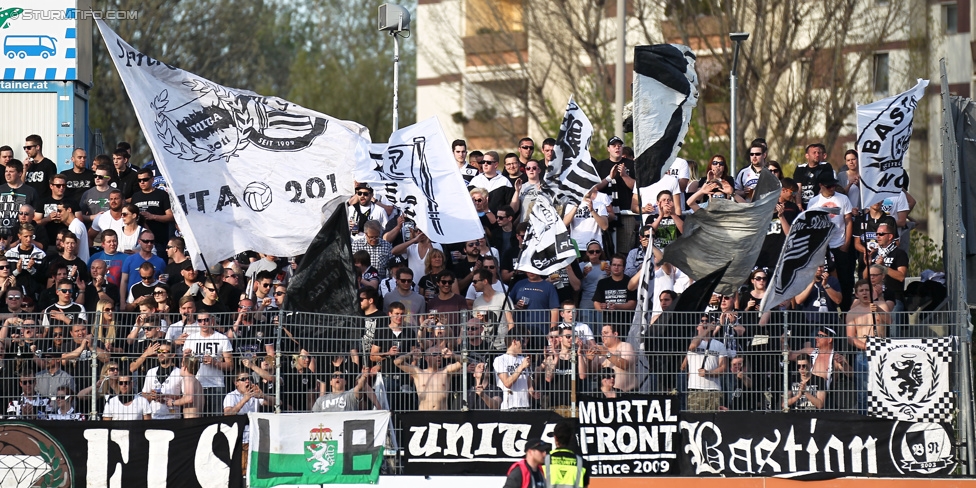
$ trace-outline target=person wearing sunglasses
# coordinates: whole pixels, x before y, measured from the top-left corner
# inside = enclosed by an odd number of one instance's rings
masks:
[[[758,183],[761,172],[766,166],[767,151],[766,144],[755,140],[751,145],[748,151],[750,165],[746,166],[736,175],[734,189],[736,194],[740,196],[747,201],[751,201],[755,188]]]
[[[188,334],[183,345],[184,351],[189,350],[191,354],[199,360],[200,368],[196,376],[202,385],[205,397],[204,414],[215,414],[221,411],[221,400],[223,399],[224,383],[223,373],[233,369],[234,363],[232,356],[233,347],[228,337],[214,329],[213,318],[209,313],[201,312],[196,318],[199,329]]]
[[[819,185],[822,174],[829,173],[833,178],[834,174],[833,166],[823,160],[826,154],[825,147],[821,144],[816,143],[807,145],[804,156],[807,164],[797,166],[794,171],[792,177],[797,184],[802,188],[795,201],[801,209],[809,209],[808,202],[821,191]]]
[[[374,189],[367,183],[356,182],[355,187],[355,193],[347,203],[348,205],[347,212],[349,219],[350,232],[355,236],[362,234],[365,230],[365,225],[368,220],[377,220],[384,227],[387,225],[394,207],[389,205],[384,205],[379,199],[374,196]]]
[[[91,176],[93,184],[84,190],[78,198],[83,221],[90,229],[95,219],[104,212],[109,211],[109,195],[114,188],[109,185],[111,178],[111,171],[107,166],[96,164],[93,168],[93,172]]]
[[[143,264],[148,263],[152,266],[154,278],[165,271],[166,265],[165,261],[157,255],[153,254],[155,239],[153,233],[149,230],[143,230],[139,235],[138,252],[127,257],[123,264],[121,281],[119,286],[120,291],[126,295],[132,285],[130,278],[138,273],[140,276],[143,274],[140,270]],[[151,294],[151,288],[149,288],[145,294]],[[129,307],[126,309],[130,311],[134,308]],[[131,301],[126,300],[130,306]]]
[[[52,194],[48,184],[52,181],[52,177],[58,173],[57,168],[54,162],[44,156],[43,151],[43,142],[41,136],[33,134],[27,137],[23,147],[26,157],[23,163],[24,167],[24,179],[35,191],[42,201]]]
[[[130,203],[137,207],[139,216],[143,219],[147,228],[153,232],[155,239],[156,254],[160,256],[166,255],[166,245],[170,234],[169,230],[170,224],[174,219],[168,194],[163,190],[154,188],[153,183],[155,178],[152,169],[144,169],[138,170],[137,177],[138,190],[131,196]]]
[[[62,174],[57,174],[51,177],[49,195],[42,198],[41,205],[36,209],[43,215],[39,220],[35,220],[36,224],[44,227],[49,235],[56,235],[62,230],[67,228],[67,223],[63,221],[60,213],[59,204],[66,201],[65,195],[66,191],[66,179]]]
[[[810,356],[806,354],[799,354],[796,359],[796,371],[793,375],[788,396],[788,406],[794,410],[815,410],[824,408],[827,392],[826,382],[822,377],[812,374],[811,370],[812,366]]]
[[[20,397],[9,401],[7,410],[6,411],[8,418],[21,419],[46,419],[50,411],[50,397],[40,395],[36,390],[36,376],[26,373],[20,374],[19,383],[21,391]]]
[[[511,202],[513,197],[513,190],[512,183],[503,175],[498,171],[498,167],[501,160],[497,151],[489,151],[484,154],[482,162],[482,167],[483,173],[474,177],[469,184],[469,188],[481,188],[488,192],[487,199],[488,207],[493,213],[497,211],[500,206]]]
[[[534,141],[528,137],[524,137],[518,141],[518,162],[523,167],[527,165],[530,159],[532,159],[535,149]]]
[[[111,398],[106,404],[102,419],[106,421],[117,420],[150,420],[152,417],[152,408],[150,402],[145,397],[133,393],[135,385],[132,376],[120,376],[118,382],[120,390],[119,394]]]
[[[521,213],[520,221],[528,221],[529,214],[535,201],[541,198],[547,200],[551,205],[550,191],[549,187],[542,178],[544,168],[539,161],[532,159],[525,164],[526,182],[517,181],[514,185],[514,195],[510,204],[515,211]]]
[[[456,276],[451,270],[443,270],[437,277],[436,281],[438,288],[438,293],[427,301],[427,309],[432,312],[436,309],[437,313],[436,319],[445,324],[458,324],[462,322],[460,316],[457,312],[464,311],[469,309],[465,298],[454,291],[454,287],[457,281]]]
[[[80,203],[82,195],[89,189],[94,186],[94,172],[87,167],[87,152],[82,148],[75,148],[72,152],[71,159],[71,170],[60,173],[66,179],[66,198]]]
[[[75,282],[69,279],[61,279],[56,282],[55,287],[55,291],[57,295],[57,302],[46,308],[43,313],[43,325],[47,327],[53,325],[71,325],[81,323],[87,323],[87,318],[86,311],[83,305],[74,302],[73,295],[75,288]]]

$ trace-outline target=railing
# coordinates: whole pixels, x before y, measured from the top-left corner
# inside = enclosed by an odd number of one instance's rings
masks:
[[[103,336],[108,327],[89,312],[91,327],[40,327],[36,330],[8,319],[0,390],[10,418],[97,418],[110,416],[114,419],[223,415],[227,393],[240,387],[266,399],[266,409],[284,412],[338,408],[338,396],[328,393],[360,386],[364,392],[356,405],[342,405],[346,409],[390,408],[394,415],[394,435],[402,439],[396,413],[414,410],[470,410],[508,408],[551,409],[565,416],[575,416],[576,394],[604,396],[654,393],[676,396],[684,411],[783,411],[810,409],[866,413],[867,357],[851,335],[865,334],[907,339],[952,336],[955,312],[902,313],[859,316],[862,325],[848,329],[842,313],[777,311],[765,317],[752,313],[662,314],[647,326],[631,326],[632,312],[584,310],[561,314],[553,329],[549,311],[541,311],[541,323],[522,311],[516,312],[512,329],[493,312],[473,311],[405,316],[401,334],[392,336],[388,317],[346,317],[270,310],[237,314],[210,314],[212,325],[174,315],[161,315],[163,328],[146,328],[142,324],[155,322],[135,314],[118,314],[114,340]],[[972,383],[954,368],[948,381],[954,392]],[[118,402],[113,396],[140,393],[152,404]],[[390,472],[398,471],[400,450],[390,449]],[[636,339],[636,351],[624,342],[633,327]],[[176,372],[149,374],[159,364]],[[230,336],[210,335],[208,324]],[[507,388],[501,376],[518,377]],[[71,384],[71,392],[56,389],[59,384]],[[78,415],[63,415],[69,405]],[[959,348],[950,350],[956,365]],[[706,349],[715,353],[708,357],[697,352]],[[192,381],[194,367],[201,368]]]

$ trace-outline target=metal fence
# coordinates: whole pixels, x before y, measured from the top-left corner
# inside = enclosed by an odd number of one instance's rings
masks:
[[[281,412],[389,408],[394,414],[394,435],[401,439],[397,413],[415,410],[548,409],[572,417],[577,394],[613,396],[642,393],[674,395],[688,411],[780,411],[816,409],[865,413],[867,362],[859,334],[902,338],[951,337],[955,312],[901,313],[850,317],[863,325],[847,326],[845,315],[828,312],[721,313],[652,315],[649,325],[632,326],[632,313],[589,310],[520,312],[509,325],[505,314],[474,311],[403,316],[399,334],[387,315],[366,318],[287,312],[271,310],[189,316],[88,313],[89,325],[43,326],[44,318],[27,316],[6,320],[0,392],[5,399],[7,418],[98,419],[177,418],[235,413],[232,390],[265,398],[265,409]],[[956,368],[949,382],[953,391],[971,383]],[[399,451],[390,448],[390,472],[397,472]],[[633,328],[635,348],[626,342]],[[341,396],[351,389],[362,394]]]

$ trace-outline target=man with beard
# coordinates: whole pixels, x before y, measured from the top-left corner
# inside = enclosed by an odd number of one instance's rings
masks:
[[[168,342],[163,342],[156,350],[158,365],[147,372],[142,392],[143,396],[149,400],[153,419],[172,419],[181,418],[179,407],[174,407],[172,403],[182,397],[182,380],[180,369],[176,367],[173,351],[173,345]]]

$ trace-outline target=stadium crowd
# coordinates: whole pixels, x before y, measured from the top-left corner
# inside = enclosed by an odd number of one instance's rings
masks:
[[[678,158],[656,184],[636,189],[634,154],[617,136],[608,141],[609,158],[594,163],[601,179],[578,206],[557,207],[578,250],[578,259],[548,277],[515,270],[533,204],[552,195],[543,178],[554,156],[555,140],[520,139],[514,153],[470,150],[462,139],[452,142],[454,156],[486,235],[481,239],[457,243],[433,243],[420,228],[367,185],[357,183],[347,206],[361,318],[337,340],[295,342],[288,328],[303,318],[282,311],[290,278],[300,259],[246,252],[202,270],[194,268],[173,220],[173,206],[153,165],[133,167],[127,142],[89,162],[84,149],[74,149],[71,169],[58,173],[39,136],[29,135],[24,142],[25,161],[15,160],[10,146],[0,147],[5,179],[0,199],[10,211],[0,227],[6,264],[0,264],[1,388],[11,418],[136,420],[231,414],[277,408],[287,411],[498,409],[548,408],[570,416],[576,392],[610,397],[639,391],[681,395],[685,408],[696,411],[797,409],[832,408],[864,411],[860,395],[831,395],[832,391],[864,392],[866,377],[865,341],[868,336],[909,336],[912,332],[896,312],[905,310],[909,214],[916,203],[906,189],[900,197],[859,209],[858,153],[847,150],[841,172],[835,171],[822,144],[807,146],[804,162],[787,178],[760,138],[750,144],[749,164],[734,176],[724,155],[713,155],[700,176],[695,162]],[[695,326],[664,319],[692,279],[660,259],[662,250],[682,235],[685,217],[717,198],[749,203],[764,168],[780,179],[783,187],[754,271],[734,295],[714,295],[705,313],[695,313]],[[803,208],[836,207],[827,260],[803,292],[762,315],[758,310],[791,224]],[[637,302],[638,275],[646,253],[653,254],[653,305],[636,344],[627,340]],[[781,364],[783,346],[790,350],[788,369]]]

